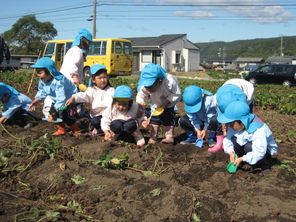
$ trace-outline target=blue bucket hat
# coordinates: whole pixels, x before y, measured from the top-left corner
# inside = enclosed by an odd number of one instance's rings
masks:
[[[183,98],[185,110],[188,113],[194,113],[198,112],[201,108],[202,104],[202,95],[204,94],[208,95],[212,95],[211,93],[199,87],[194,85],[189,85],[191,86],[186,87],[182,96],[183,96]]]
[[[96,73],[96,72],[102,69],[104,69],[107,73],[107,69],[105,65],[97,64],[95,65],[94,65],[90,67],[90,71],[91,75],[97,74]]]
[[[167,77],[166,72],[166,70],[159,65],[153,63],[149,63],[142,69],[139,82],[138,81],[138,85],[142,85],[146,87],[149,87],[153,85],[158,78],[165,78]]]
[[[72,44],[71,47],[76,46],[80,44],[80,40],[83,36],[84,37],[88,40],[92,42],[93,42],[92,38],[92,34],[86,29],[83,29],[79,31]]]
[[[5,83],[0,82],[0,100],[2,99],[3,95],[7,93],[11,96],[14,95],[18,95],[20,94],[17,90],[10,86],[5,84]]]
[[[128,101],[133,100],[133,93],[131,88],[127,86],[123,85],[119,86],[115,89],[114,95],[114,98],[121,101]]]
[[[263,126],[264,122],[254,114],[253,115],[250,111],[249,105],[245,102],[239,101],[233,101],[228,105],[223,114],[219,114],[217,118],[220,123],[229,123],[231,122],[240,120],[244,125],[246,127],[246,131],[249,133],[253,133],[255,131],[259,128]]]
[[[225,85],[221,87],[217,90],[216,96],[218,107],[218,114],[224,113],[224,112],[226,108],[231,102],[235,101],[239,101],[246,102],[246,96],[245,94],[238,86],[234,85]]]
[[[30,67],[35,68],[47,68],[53,77],[59,80],[61,80],[62,79],[64,75],[56,70],[56,65],[54,61],[51,58],[47,57],[42,57],[44,58],[40,58],[35,64],[30,66]]]

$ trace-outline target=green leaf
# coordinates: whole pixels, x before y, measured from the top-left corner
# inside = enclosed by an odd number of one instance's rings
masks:
[[[81,177],[83,176],[78,175],[74,175],[71,179],[74,183],[78,185],[81,184],[86,181],[90,179],[86,178]]]
[[[149,176],[153,175],[153,172],[151,171],[143,171],[141,172],[145,175],[143,176]]]
[[[159,196],[161,192],[161,190],[162,189],[159,188],[155,189],[149,192],[153,195],[151,196]]]
[[[60,214],[60,212],[47,211],[46,214],[47,217],[51,217],[52,219],[58,217]]]
[[[195,212],[194,214],[193,212],[192,217],[195,222],[201,222],[200,216],[198,216]]]

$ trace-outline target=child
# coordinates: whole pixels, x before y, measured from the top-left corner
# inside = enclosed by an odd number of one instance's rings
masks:
[[[28,122],[30,121],[35,121],[34,116],[37,112],[31,112],[29,109],[29,105],[31,104],[32,100],[28,97],[25,95],[20,93],[12,87],[1,82],[0,83],[0,99],[3,104],[2,114],[0,118],[0,122],[5,124],[6,120],[12,120],[12,122],[17,124],[26,129],[33,127],[33,123]]]
[[[183,116],[179,119],[179,124],[182,129],[184,129],[188,137],[186,140],[181,142],[180,144],[186,144],[195,143],[196,139],[204,139],[208,130],[214,127],[210,121],[213,116],[215,116],[216,112],[215,108],[213,104],[213,94],[199,87],[194,85],[189,85],[184,91],[183,95],[184,107],[187,115]]]
[[[270,169],[268,162],[270,156],[276,154],[278,150],[278,147],[272,135],[272,133],[268,126],[259,118],[254,114],[251,113],[248,104],[244,102],[238,101],[234,101],[227,106],[224,113],[218,115],[218,121],[221,123],[228,123],[228,129],[227,134],[223,142],[224,148],[224,152],[230,155],[230,162],[234,162],[234,165],[240,165],[241,162],[245,162],[256,167],[261,167],[263,176],[269,173]],[[235,159],[233,158],[236,153],[238,157]]]
[[[233,86],[233,87],[237,86],[238,87],[243,91],[246,96],[246,102],[250,107],[251,113],[253,108],[254,94],[254,88],[253,84],[243,79],[235,78],[227,80],[220,88],[219,88],[217,92],[214,96],[214,102],[216,106],[216,97],[219,93],[220,90],[224,91],[224,86],[229,86],[229,87]],[[230,89],[232,88],[227,88]]]
[[[30,104],[29,109],[31,110],[35,110],[38,103],[43,100],[48,96],[51,98],[52,102],[51,113],[48,118],[48,122],[52,122],[54,120],[58,117],[64,121],[55,125],[59,130],[51,135],[62,135],[67,133],[65,127],[65,123],[69,126],[74,133],[74,136],[80,136],[80,130],[77,125],[75,118],[69,115],[69,107],[62,110],[58,110],[65,105],[65,103],[73,94],[77,93],[77,87],[68,79],[61,73],[56,70],[56,66],[54,61],[48,57],[44,57],[35,62],[37,63],[31,66],[31,67],[36,69],[37,74],[40,79],[38,85],[38,91],[33,102]]]
[[[161,124],[165,125],[165,137],[162,141],[162,143],[173,144],[174,142],[174,127],[175,123],[174,119],[175,115],[174,106],[180,101],[181,97],[181,89],[178,81],[176,77],[170,74],[166,74],[166,71],[160,66],[152,63],[148,64],[142,69],[140,79],[138,83],[140,85],[138,94],[137,92],[136,102],[141,106],[140,110],[144,108],[149,98],[150,98],[151,108],[151,114],[157,108],[163,108],[164,112],[158,116],[151,116],[150,123],[152,127],[150,138],[148,144],[155,144],[157,140],[157,135]]]
[[[83,77],[84,59],[85,53],[88,51],[90,43],[94,41],[92,39],[92,35],[87,29],[83,29],[78,32],[78,33],[73,42],[71,47],[67,52],[61,68],[60,71],[63,74],[69,79],[78,87],[79,85],[84,83]]]
[[[95,135],[103,132],[101,129],[101,121],[103,112],[107,107],[111,105],[113,99],[114,89],[109,82],[107,72],[106,66],[97,64],[90,67],[91,75],[92,75],[90,81],[92,86],[87,88],[86,92],[79,92],[71,97],[71,98],[65,103],[69,105],[74,102],[81,103],[91,103],[90,119],[91,125],[95,128],[90,135]]]
[[[141,118],[137,118],[137,113],[139,107],[137,103],[133,101],[133,95],[132,90],[130,87],[123,85],[116,87],[114,94],[112,105],[107,108],[103,113],[103,116],[101,122],[101,127],[105,134],[105,140],[109,141],[112,140],[116,140],[120,134],[123,135],[127,135],[132,134],[134,137],[138,146],[142,146],[145,145],[145,141],[142,135],[138,126],[142,121],[146,122],[146,117],[142,116]]]
[[[230,103],[234,101],[239,101],[246,102],[246,96],[244,92],[237,86],[232,84],[227,84],[220,87],[217,92],[214,96],[214,103],[218,112],[218,114],[222,114]],[[210,132],[216,136],[216,143],[213,147],[208,149],[209,152],[218,152],[222,150],[223,150],[223,140],[226,134],[227,128],[226,124],[222,124],[217,121],[217,116],[216,114],[213,118],[212,116],[211,122],[215,122],[217,127],[216,129],[211,129],[214,131]]]

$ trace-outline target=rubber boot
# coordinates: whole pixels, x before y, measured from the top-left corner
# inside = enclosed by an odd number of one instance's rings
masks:
[[[71,131],[73,132],[75,137],[79,137],[81,134],[81,130],[78,126],[76,122],[70,126]]]
[[[137,128],[136,131],[134,131],[132,135],[133,135],[137,145],[140,146],[146,145],[145,144],[145,140],[142,134],[143,133],[141,133],[139,128]]]
[[[186,140],[180,142],[180,144],[195,144],[196,140],[197,140],[196,133],[193,131],[187,131],[186,133],[188,137]]]
[[[208,149],[208,151],[213,153],[216,152],[223,150],[223,140],[225,136],[223,135],[220,135],[216,136],[216,141],[217,141],[215,146],[211,148]]]
[[[214,131],[210,131],[210,134],[208,140],[209,147],[212,147],[216,145],[215,136],[216,138],[216,133]]]
[[[157,125],[151,124],[151,129],[150,138],[148,142],[148,144],[155,144],[157,141],[157,139],[159,128],[161,126]]]
[[[57,135],[62,135],[67,134],[66,130],[65,126],[66,127],[64,122],[56,124],[55,123],[55,127],[59,129],[55,132],[51,134],[54,135],[56,136]]]
[[[165,137],[162,141],[162,143],[171,144],[175,143],[174,142],[174,135],[173,137],[174,131],[174,126],[165,126]]]

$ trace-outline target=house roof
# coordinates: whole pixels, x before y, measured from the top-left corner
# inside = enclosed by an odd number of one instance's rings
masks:
[[[292,62],[292,60],[296,60],[296,57],[292,56],[286,56],[282,57],[268,57],[266,61],[264,62],[269,63],[285,63],[283,64],[287,63],[291,64]]]
[[[254,62],[259,63],[264,61],[264,59],[259,57],[258,58],[254,57],[239,57],[234,61],[238,62],[242,62],[241,63],[245,62],[249,63],[247,62]]]
[[[148,37],[130,38],[124,38],[132,41],[133,48],[134,47],[162,47],[162,46],[171,42],[177,39],[185,37],[185,39],[187,35],[185,34],[169,34],[167,35],[163,35],[156,37]],[[185,42],[184,48],[191,49],[199,49],[199,48],[188,40]]]
[[[225,56],[223,61],[223,58],[223,57],[215,57],[213,58],[205,60],[208,62],[221,62],[222,63],[224,61],[225,62],[232,62],[235,60],[231,57],[226,57]]]

